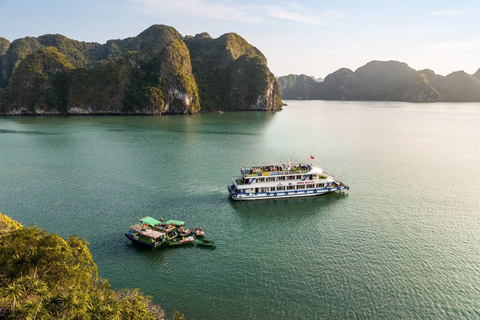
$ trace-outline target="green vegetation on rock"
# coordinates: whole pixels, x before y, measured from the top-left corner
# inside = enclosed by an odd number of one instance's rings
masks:
[[[98,277],[97,268],[85,241],[73,235],[66,240],[55,234],[49,234],[37,227],[24,228],[18,223],[4,215],[0,214],[0,319],[110,319],[163,319],[164,311],[159,307],[151,303],[151,298],[142,294],[137,289],[115,291],[110,288],[107,281]]]
[[[10,41],[7,40],[7,39],[0,37],[0,56],[5,55],[10,45]]]
[[[111,40],[104,44],[81,42],[56,34],[43,35],[37,38],[28,37],[16,40],[10,44],[7,40],[0,38],[0,114],[145,114],[154,115],[167,113],[174,114],[189,114],[204,111],[229,110],[273,110],[281,108],[280,93],[277,81],[268,68],[266,60],[262,53],[238,35],[232,33],[213,39],[207,34],[201,34],[194,37],[184,37],[172,27],[161,25],[154,25],[135,37],[118,40]],[[58,71],[52,72],[40,60],[48,59],[38,54],[49,52],[49,65],[57,58]],[[20,94],[27,88],[31,91],[25,95]],[[32,67],[39,63],[41,67]]]
[[[182,113],[197,113],[200,109],[198,89],[197,84],[193,75],[189,51],[185,44],[182,40],[174,40],[168,44],[159,57],[159,81],[165,93],[165,108],[171,113],[181,114]]]
[[[137,37],[131,38],[127,46],[129,51],[136,51],[143,55],[152,56],[161,53],[166,46],[171,42],[183,38],[181,34],[177,30],[172,27],[163,25],[153,25],[138,35]]]
[[[15,72],[12,78],[11,84],[3,95],[5,97],[0,106],[0,112],[7,114],[33,114],[46,112],[56,114],[64,112],[66,85],[67,76],[66,72],[74,68],[67,58],[54,47],[48,47],[29,55],[22,59]]]
[[[89,65],[96,57],[95,52],[101,45],[97,43],[89,43],[78,41],[72,40],[62,35],[58,34],[47,34],[49,35],[44,35],[37,38],[38,42],[42,45],[46,47],[55,47],[62,53],[66,56],[69,61],[73,65],[77,68],[85,67]]]
[[[28,55],[40,50],[44,47],[39,43],[37,39],[32,37],[25,37],[27,38],[18,39],[12,42],[2,58],[3,62],[2,65],[2,69],[0,75],[0,87],[4,87],[8,84],[15,69],[18,65],[22,59],[23,59]]]
[[[67,111],[72,114],[93,114],[108,113],[112,114],[129,113],[135,113],[135,109],[128,110],[124,101],[126,92],[129,88],[134,78],[138,76],[138,70],[125,59],[121,58],[115,62],[110,62],[95,68],[85,69],[85,68],[73,70],[70,74],[68,86]]]
[[[185,41],[190,51],[194,75],[198,85],[202,109],[207,111],[226,110],[276,110],[281,108],[280,92],[277,81],[268,68],[266,60],[262,53],[238,35],[233,33],[226,34],[216,39],[212,39],[208,34],[204,33],[191,37],[186,37]]]

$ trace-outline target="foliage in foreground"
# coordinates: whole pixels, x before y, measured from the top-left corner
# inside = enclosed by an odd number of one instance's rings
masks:
[[[86,241],[73,235],[66,240],[55,234],[48,234],[37,227],[24,228],[18,223],[4,215],[0,214],[0,319],[153,319],[163,319],[164,311],[158,306],[151,303],[151,297],[143,295],[137,289],[116,291],[112,290],[106,280],[99,278],[96,265],[93,260]]]

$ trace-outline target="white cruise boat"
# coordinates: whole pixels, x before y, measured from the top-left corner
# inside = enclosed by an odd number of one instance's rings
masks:
[[[301,197],[315,196],[343,190],[349,190],[349,187],[323,171],[321,168],[308,164],[293,163],[289,160],[287,164],[271,164],[246,168],[241,168],[241,177],[233,178],[233,184],[228,187],[232,200],[248,200],[271,199]]]

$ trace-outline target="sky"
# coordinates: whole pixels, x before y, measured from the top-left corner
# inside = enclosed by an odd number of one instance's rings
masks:
[[[310,1],[300,0],[285,1],[279,0],[116,0],[0,0],[0,36],[12,41],[25,36],[38,36],[50,33],[59,33],[76,40],[104,43],[108,40],[135,36],[153,24],[165,24],[173,27],[184,35],[193,35],[207,31],[213,38],[229,32],[236,32],[263,52],[267,58],[270,69],[277,76],[292,74],[305,74],[322,78],[344,66],[354,70],[372,60],[395,60],[404,62],[416,70],[430,69],[442,75],[461,70],[471,74],[480,69],[480,1],[404,0],[363,1],[343,0]]]

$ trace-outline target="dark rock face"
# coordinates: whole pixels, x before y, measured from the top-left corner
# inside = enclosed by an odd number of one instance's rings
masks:
[[[6,39],[0,37],[0,88],[5,86],[6,84],[7,75],[6,58],[5,56],[10,46],[10,42]]]
[[[160,71],[159,69],[161,88],[162,86],[165,96],[165,104],[164,108],[165,112],[179,114],[196,113],[200,111],[199,95],[197,85],[192,70],[190,59],[189,51],[185,44],[182,40],[178,39],[169,43],[160,56]]]
[[[29,37],[16,40],[10,44],[6,39],[0,38],[0,114],[144,114],[148,115],[171,114],[190,114],[202,111],[235,110],[276,110],[281,108],[280,93],[277,80],[269,70],[265,58],[261,52],[236,34],[226,34],[214,40],[206,32],[193,37],[183,37],[172,26],[154,25],[135,37],[119,40],[110,40],[106,44],[90,43],[72,40],[60,35],[46,35],[36,38]],[[28,89],[32,94],[21,95],[22,91]]]
[[[238,35],[233,33],[226,34],[216,39],[212,39],[208,34],[204,33],[191,37],[186,37],[185,41],[191,53],[193,70],[199,88],[201,102],[203,110],[211,111],[224,110],[276,110],[281,109],[281,103],[279,86],[276,79],[267,67],[266,59],[262,53]]]
[[[303,74],[297,75],[292,74],[279,78],[278,80],[282,94],[282,98],[285,99],[301,100],[304,99],[311,99],[315,96],[317,88],[317,81],[314,80],[314,78]]]
[[[469,75],[462,71],[453,73],[447,76],[436,75],[433,71],[429,70],[416,71],[404,63],[393,61],[372,61],[354,71],[343,68],[327,76],[323,82],[315,82],[308,79],[303,75],[298,76],[292,75],[279,78],[279,82],[283,84],[282,99],[310,99],[333,100],[370,100],[424,102],[449,101],[455,102],[472,101],[480,101],[480,70],[473,75]]]
[[[64,113],[66,74],[69,70],[74,69],[73,65],[69,63],[65,56],[52,46],[29,55],[20,62],[12,78],[11,84],[5,93],[0,106],[0,113],[13,115],[30,114],[59,114]]]

